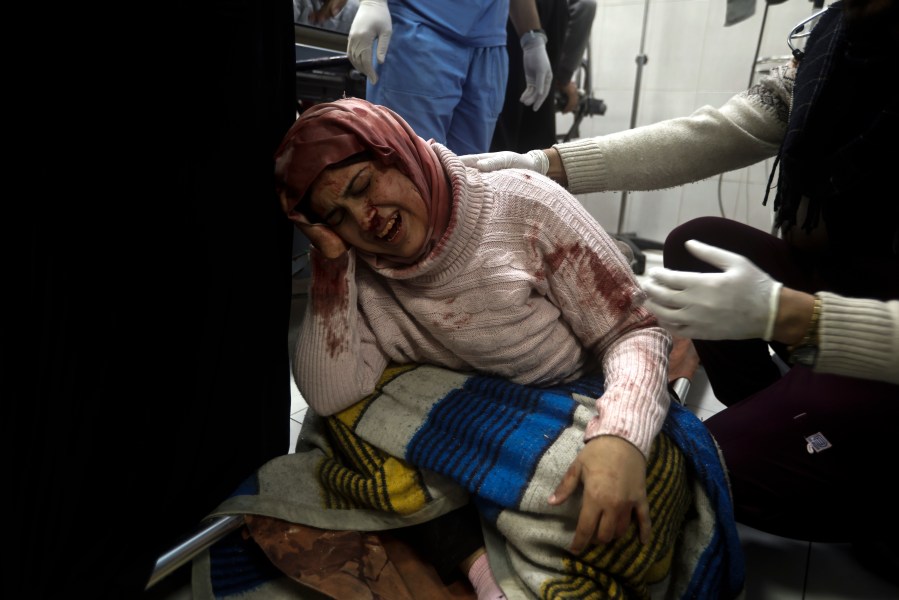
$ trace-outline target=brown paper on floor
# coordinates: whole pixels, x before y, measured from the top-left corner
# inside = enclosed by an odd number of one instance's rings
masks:
[[[446,586],[431,565],[422,561],[410,546],[394,538],[387,532],[369,532],[324,530],[272,518],[246,514],[245,521],[250,535],[277,568],[294,581],[336,600],[420,600],[424,598],[436,600],[476,600],[476,596],[470,584],[464,578]]]

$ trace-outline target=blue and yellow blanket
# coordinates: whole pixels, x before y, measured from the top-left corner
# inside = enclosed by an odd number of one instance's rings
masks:
[[[308,413],[295,452],[267,463],[213,514],[259,515],[328,530],[380,531],[427,521],[472,500],[482,515],[491,567],[509,600],[532,598],[559,599],[610,598],[632,599],[671,598],[728,599],[740,596],[744,581],[742,552],[734,523],[728,483],[716,445],[699,419],[674,401],[651,454],[646,473],[654,538],[645,547],[637,541],[635,526],[613,544],[593,546],[578,556],[568,552],[579,510],[579,497],[554,508],[546,502],[582,445],[584,429],[593,412],[594,399],[603,393],[602,379],[588,378],[554,388],[535,388],[492,377],[463,374],[431,366],[413,365],[388,368],[374,394],[339,414],[326,418]],[[194,562],[194,598],[304,598],[303,589],[273,582],[277,575],[237,547],[245,541],[235,539],[218,544]]]

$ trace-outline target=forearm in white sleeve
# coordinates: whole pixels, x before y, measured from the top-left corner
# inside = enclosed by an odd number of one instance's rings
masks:
[[[899,301],[894,300],[886,302],[868,299],[849,298],[828,292],[818,292],[822,305],[819,327],[819,344],[815,367],[815,371],[899,384]]]
[[[547,257],[565,247],[577,248],[577,252],[544,273],[554,301],[572,332],[601,365],[605,383],[603,395],[596,400],[597,414],[586,427],[585,441],[601,435],[613,435],[629,441],[647,457],[652,443],[662,426],[670,401],[667,389],[668,359],[671,347],[671,337],[641,305],[645,297],[630,267],[607,232],[574,200],[559,199],[542,221],[548,243],[542,250]]]
[[[604,191],[643,190],[664,189],[702,180],[715,175],[751,165],[776,155],[785,133],[789,86],[780,78],[768,78],[765,86],[760,85],[747,92],[736,95],[718,109],[706,105],[690,115],[603,136],[582,139],[555,145],[560,155],[570,191],[575,194]]]
[[[641,326],[619,337],[604,353],[602,359],[605,378],[605,393],[596,401],[598,416],[588,424],[585,434],[585,441],[600,435],[615,435],[631,442],[648,458],[651,445],[661,429],[669,408],[670,400],[667,386],[671,337],[663,328]]]

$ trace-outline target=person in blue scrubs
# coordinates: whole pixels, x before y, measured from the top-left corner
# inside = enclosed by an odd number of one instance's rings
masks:
[[[541,30],[535,0],[456,0],[452,2],[433,0],[362,0],[350,29],[348,44],[348,57],[354,66],[367,76],[366,100],[392,109],[403,117],[421,137],[434,139],[458,154],[484,152],[489,149],[497,119],[503,107],[509,64],[506,46],[506,23],[510,18],[519,32],[528,86],[521,98],[522,103],[538,109],[551,90],[552,72],[546,49],[546,36]]]

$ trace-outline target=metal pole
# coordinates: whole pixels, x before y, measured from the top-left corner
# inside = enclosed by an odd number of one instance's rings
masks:
[[[244,521],[243,515],[219,516],[199,531],[159,557],[145,589],[150,588],[219,540],[243,525]]]
[[[752,69],[750,73],[749,81],[747,88],[752,87],[758,64],[759,55],[765,29],[768,14],[769,2],[766,1],[762,18],[758,40],[752,64]]]
[[[636,78],[634,94],[631,114],[630,129],[636,128],[637,114],[642,76],[643,66],[647,63],[648,59],[644,52],[647,27],[649,6],[650,0],[645,0],[641,38],[639,54],[636,58],[637,66]],[[621,196],[617,232],[619,234],[623,234],[624,221],[626,210],[628,191],[623,191]]]

